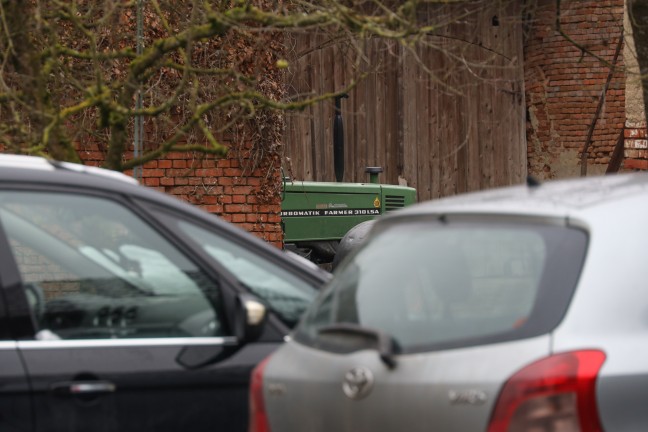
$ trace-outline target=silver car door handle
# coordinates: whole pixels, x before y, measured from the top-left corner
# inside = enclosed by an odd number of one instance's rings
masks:
[[[86,394],[111,393],[116,391],[116,385],[110,382],[104,381],[74,381],[70,382],[63,382],[52,384],[52,391],[61,394],[79,395]]]

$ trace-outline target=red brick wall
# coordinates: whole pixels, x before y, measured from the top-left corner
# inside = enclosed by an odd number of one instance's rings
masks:
[[[175,196],[219,216],[278,247],[283,246],[283,234],[280,223],[281,196],[277,193],[268,195],[264,191],[263,184],[270,185],[271,190],[280,184],[280,169],[269,161],[268,166],[252,169],[245,167],[246,161],[234,155],[220,159],[195,153],[169,153],[164,158],[147,163],[142,170],[142,184]],[[87,146],[78,152],[86,164],[101,165],[103,154],[96,146]],[[126,174],[133,175],[129,170]]]
[[[626,170],[648,170],[648,139],[646,127],[642,125],[632,125],[626,124],[625,137],[625,157],[623,167]]]
[[[567,177],[580,174],[580,156],[607,78],[609,66],[588,54],[582,55],[581,50],[559,33],[556,24],[556,0],[538,0],[536,8],[529,15],[527,39],[525,43],[525,73],[527,114],[528,173],[541,178]],[[607,61],[612,61],[619,37],[623,30],[623,0],[562,0],[561,25],[564,32],[576,42]],[[621,51],[614,75],[593,135],[593,140],[589,149],[588,174],[603,172],[607,166],[613,149],[625,124],[623,56]]]

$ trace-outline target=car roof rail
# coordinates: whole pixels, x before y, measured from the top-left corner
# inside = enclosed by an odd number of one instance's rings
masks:
[[[19,167],[52,171],[57,169],[94,175],[117,180],[133,184],[140,184],[137,180],[122,173],[97,167],[65,162],[50,160],[42,157],[10,154],[0,154],[0,167]]]

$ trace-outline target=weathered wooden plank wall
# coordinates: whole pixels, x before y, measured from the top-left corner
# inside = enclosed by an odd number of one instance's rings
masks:
[[[414,47],[378,40],[360,41],[362,56],[348,46],[331,43],[325,34],[312,33],[296,36],[293,41],[294,59],[291,63],[290,90],[293,94],[316,94],[344,89],[360,71],[369,74],[342,102],[345,136],[345,181],[356,182],[366,181],[365,166],[382,166],[385,170],[381,177],[382,183],[405,183],[418,189],[419,201],[470,191],[522,182],[526,174],[525,108],[523,86],[523,30],[517,1],[504,6],[493,1],[489,8],[443,28]],[[319,103],[301,112],[288,114],[285,141],[286,168],[295,179],[334,181],[332,131],[334,104],[332,100]],[[429,13],[440,20],[449,9],[436,10]]]

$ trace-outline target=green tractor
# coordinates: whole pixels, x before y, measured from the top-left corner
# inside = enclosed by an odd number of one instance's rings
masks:
[[[301,255],[318,264],[332,262],[341,239],[353,228],[361,223],[387,212],[399,209],[416,202],[416,190],[408,187],[370,183],[342,183],[291,181],[284,182],[284,196],[281,212],[285,248]]]
[[[382,171],[382,167],[367,167],[366,171],[370,177],[369,183],[341,183],[344,167],[342,118],[340,112],[340,96],[335,99],[334,136],[334,165],[337,182],[324,182],[296,181],[284,178],[281,214],[285,248],[309,259],[318,264],[332,263],[341,239],[355,227],[384,213],[402,208],[415,202],[417,191],[413,188],[394,185],[378,184],[378,176]]]

